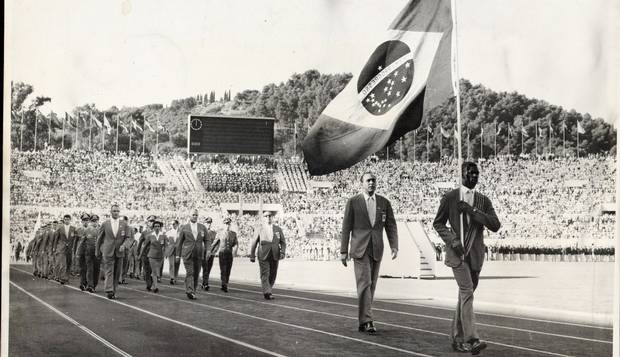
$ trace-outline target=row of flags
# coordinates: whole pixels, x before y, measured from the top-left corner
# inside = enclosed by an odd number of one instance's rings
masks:
[[[460,136],[456,127],[453,129],[453,133],[451,134],[440,125],[440,133],[445,139],[449,138],[453,136],[459,138]],[[577,122],[577,132],[580,134],[585,134],[586,132],[580,122]],[[538,127],[538,132],[540,137],[546,136],[545,128],[541,126],[542,127]],[[526,127],[522,126],[520,132],[525,137],[530,137]],[[497,127],[497,132],[496,130],[495,135],[500,135],[504,129],[501,122]],[[513,135],[514,131],[511,125],[507,124],[508,135]],[[551,124],[549,122],[548,129],[551,134],[555,132]],[[429,124],[426,129],[429,134],[433,134],[433,130]],[[565,122],[562,122],[562,132],[568,128]],[[484,135],[484,127],[480,128],[481,135]]]
[[[78,127],[80,119],[85,125],[89,125],[89,119],[93,122],[97,128],[106,130],[107,134],[111,134],[113,129],[112,125],[108,119],[107,115],[104,112],[103,118],[99,119],[95,116],[89,113],[85,115],[78,115],[77,119],[65,112],[65,118],[64,120],[74,127]],[[145,130],[149,130],[152,132],[157,132],[146,118],[143,121],[143,126],[141,127],[135,119],[131,119],[129,126],[133,129],[141,133]],[[129,133],[128,127],[124,123],[119,123],[119,126],[122,130],[122,132]],[[158,125],[158,131],[168,132],[162,125]],[[13,121],[16,121],[18,116],[16,113],[12,112]],[[37,119],[41,116],[45,117],[42,113],[38,112],[37,115]],[[53,120],[57,125],[56,120],[49,118],[49,120]]]

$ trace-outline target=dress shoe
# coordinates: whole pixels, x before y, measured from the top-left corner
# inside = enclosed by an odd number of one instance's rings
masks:
[[[171,279],[170,281],[170,285],[175,285],[175,283],[174,279]]]
[[[191,300],[196,300],[196,297],[194,293],[187,293],[187,297]]]
[[[465,343],[453,341],[452,344],[452,349],[457,352],[467,353],[471,352],[471,350],[470,345]]]
[[[124,285],[127,284],[126,280],[124,279],[119,283]]]
[[[223,292],[228,292],[228,288],[226,286],[222,286],[221,289]]]
[[[264,296],[265,299],[268,300],[273,300],[275,299],[272,295],[271,293],[265,293]]]
[[[95,292],[94,291],[92,287],[88,287],[86,290],[87,292],[91,293]]]
[[[115,299],[115,294],[112,292],[108,292],[107,294],[107,298],[113,300],[111,299]]]
[[[156,287],[154,290],[153,288],[153,293],[158,293],[159,291],[158,287],[157,289]]]
[[[66,283],[63,281],[59,281],[61,285],[64,285]]]
[[[375,334],[377,331],[372,321],[370,321],[359,325],[358,330],[360,332],[365,332],[369,334]]]
[[[151,291],[152,290],[151,287],[146,287],[147,292],[148,291]]]
[[[475,340],[471,342],[471,353],[472,355],[476,355],[480,354],[480,352],[486,348],[487,348],[487,343],[483,341],[477,340]]]
[[[79,287],[81,291],[84,291],[85,289],[84,285],[80,284]]]

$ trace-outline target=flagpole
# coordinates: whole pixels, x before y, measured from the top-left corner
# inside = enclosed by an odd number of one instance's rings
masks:
[[[552,130],[551,121],[549,121],[549,136],[547,146],[547,152],[549,153],[551,150],[551,146]]]
[[[74,146],[75,146],[75,148],[79,150],[79,142],[78,138],[79,138],[78,134],[79,128],[79,124],[81,120],[81,119],[79,112],[76,121],[76,136],[75,145],[71,145]]]
[[[157,117],[156,138],[156,148],[155,152],[157,156],[158,154],[158,142],[159,124],[159,116]],[[295,139],[296,141],[297,129],[297,125],[295,122]],[[296,142],[295,143],[295,156],[296,154]]]
[[[402,163],[403,160],[403,139],[401,136],[400,141],[400,159]]]
[[[20,134],[20,151],[23,151],[23,129],[24,123],[23,125],[24,117],[24,111],[22,107],[21,115],[21,119]]]
[[[471,153],[470,136],[469,125],[467,125],[467,155],[468,161],[471,157]]]
[[[456,0],[451,0],[451,5],[453,26],[452,57],[452,71],[453,89],[455,93],[456,103],[457,126],[459,134],[458,156],[457,179],[457,187],[461,187],[462,156],[462,149],[460,144],[461,140],[460,138],[461,132],[461,114],[460,89],[458,63],[458,47],[457,43],[458,37],[458,26],[457,15]],[[464,243],[463,222],[463,215],[461,212],[459,216],[460,225],[459,229],[460,237],[460,241]],[[459,200],[463,199],[461,190],[459,188]]]
[[[104,130],[105,124],[105,119],[106,121],[105,114],[104,112],[104,116],[102,122],[102,127],[100,128],[102,136],[102,151],[105,151],[105,131],[107,130]]]
[[[130,125],[129,126],[129,149],[128,154],[131,151],[132,147],[131,143],[132,141],[132,134],[133,121],[132,119],[132,124]]]
[[[426,152],[427,162],[429,162],[429,136],[428,127],[427,125],[426,136]]]
[[[119,120],[119,116],[117,113],[116,133],[116,139],[115,150],[115,154],[118,154],[118,132]]]
[[[484,158],[483,157],[483,136],[484,134],[483,123],[481,123],[481,127],[480,142],[480,159]]]
[[[64,149],[64,143],[65,127],[65,123],[67,115],[67,113],[65,113],[65,118],[63,118],[62,132],[61,145],[63,151]]]
[[[494,155],[496,159],[497,157],[497,123],[498,122],[494,121],[494,127],[495,125],[494,132]]]
[[[439,137],[440,143],[439,160],[440,164],[441,163],[443,150],[443,129],[444,128],[440,127],[440,133]]]
[[[89,151],[91,150],[91,146],[92,132],[92,112],[89,111],[90,124],[89,127]]]
[[[577,120],[577,158],[579,158],[579,123]]]
[[[565,133],[566,126],[564,121],[563,120],[563,125],[562,129],[563,135],[563,155],[565,158],[566,154],[565,147],[566,146]]]
[[[508,155],[510,158],[511,154],[511,132],[512,132],[510,124],[508,122],[507,126],[508,136]]]
[[[142,130],[143,136],[143,150],[142,152],[144,155],[145,149],[146,135],[146,131],[144,123],[143,124]]]
[[[414,130],[413,141],[413,162],[415,162],[416,154],[416,142],[417,130],[418,129]]]
[[[536,145],[536,156],[538,159],[538,121],[537,119],[535,123],[536,127],[534,128],[536,128],[534,136],[534,142]]]
[[[522,153],[521,153],[523,156],[524,152],[524,127],[522,122],[521,138],[522,144]]]
[[[35,127],[34,144],[34,151],[38,150],[37,149],[37,136],[38,118],[38,109],[35,113]]]
[[[48,149],[50,148],[51,144],[51,111],[48,120]]]

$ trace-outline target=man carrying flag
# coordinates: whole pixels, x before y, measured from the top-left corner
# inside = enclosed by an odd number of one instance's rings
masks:
[[[422,120],[429,112],[453,95],[450,63],[452,22],[449,0],[417,0],[409,3],[396,18],[374,50],[370,50],[368,60],[347,85],[325,108],[308,134],[303,144],[304,155],[311,175],[321,175],[349,167],[393,142],[406,133],[419,127]]]

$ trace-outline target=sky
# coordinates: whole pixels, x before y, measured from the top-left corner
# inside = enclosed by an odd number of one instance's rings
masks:
[[[239,1],[188,0],[180,2],[145,0],[101,2],[89,0],[59,0],[55,1],[13,0],[6,3],[5,79],[33,84],[36,94],[53,98],[41,111],[63,112],[86,103],[95,103],[98,108],[137,106],[154,103],[168,104],[173,100],[215,90],[218,97],[226,90],[261,89],[265,84],[285,81],[293,74],[316,68],[322,73],[357,73],[407,0],[279,0]],[[457,0],[459,76],[497,91],[513,91],[613,122],[618,121],[620,95],[620,4],[613,0]]]

